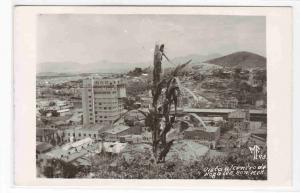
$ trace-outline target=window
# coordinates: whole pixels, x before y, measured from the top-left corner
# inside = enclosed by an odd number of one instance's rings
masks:
[[[94,134],[94,138],[96,138],[96,134]]]
[[[70,136],[70,133],[68,133],[68,136]]]
[[[104,111],[105,110],[108,108],[104,107]]]
[[[98,120],[94,121],[97,123],[98,123]]]
[[[81,137],[81,133],[79,133],[78,136]]]
[[[89,137],[91,137],[91,134],[89,134]]]
[[[102,103],[99,103],[99,105],[102,105]]]
[[[86,134],[84,132],[83,136],[86,137]]]
[[[89,107],[92,107],[92,105],[89,105]]]
[[[91,96],[88,97],[91,98]]]

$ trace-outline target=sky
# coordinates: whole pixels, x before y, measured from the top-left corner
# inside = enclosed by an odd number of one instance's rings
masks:
[[[152,61],[153,57],[153,51],[155,42],[164,43],[167,55],[171,58],[193,54],[205,55],[214,54],[219,54],[224,55],[239,51],[249,51],[264,56],[266,55],[266,24],[265,17],[255,16],[225,16],[191,15],[103,15],[99,14],[91,15],[69,14],[48,14],[38,16],[37,35],[38,57],[38,63],[53,62],[64,62],[91,63],[103,60],[114,62],[133,63]]]

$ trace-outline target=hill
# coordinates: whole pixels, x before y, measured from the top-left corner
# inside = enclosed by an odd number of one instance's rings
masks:
[[[176,64],[176,65],[184,63],[190,60],[192,60],[190,64],[189,65],[191,66],[200,64],[205,61],[208,60],[210,60],[221,56],[220,54],[214,53],[215,54],[201,55],[195,54],[191,54],[186,56],[176,57],[172,59],[171,58],[172,63]],[[163,66],[166,67],[174,67],[174,65],[169,63],[168,61],[164,59],[163,62]]]
[[[256,68],[265,69],[266,67],[266,58],[257,54],[252,53],[243,51],[244,52],[237,52],[221,57],[206,61],[206,63],[214,64],[219,65],[225,67],[235,68],[250,69]]]
[[[53,73],[51,74],[64,73],[76,73],[74,74],[83,73],[124,73],[135,68],[144,68],[151,69],[153,65],[153,61],[144,62],[136,63],[125,63],[114,62],[106,60],[102,60],[91,63],[84,64],[75,62],[68,61],[60,62],[46,62],[38,64],[38,74],[46,74]],[[172,63],[169,62],[165,59],[163,59],[163,67],[166,68],[170,67],[174,67],[174,64],[180,64],[192,59],[191,65],[196,65],[203,61],[211,59],[220,56],[219,54],[201,55],[194,54],[192,55],[177,57],[171,59]]]

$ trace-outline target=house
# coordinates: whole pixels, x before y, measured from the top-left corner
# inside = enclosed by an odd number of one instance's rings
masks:
[[[102,140],[102,134],[105,130],[109,129],[109,127],[104,125],[94,124],[94,125],[76,126],[74,126],[68,129],[64,130],[64,141],[68,141],[69,142],[73,140],[80,140],[86,138],[90,138],[96,141],[98,141]]]
[[[202,144],[207,145],[211,148],[215,148],[216,147],[216,143],[218,140],[220,136],[220,129],[219,127],[207,126],[205,128],[199,127],[191,127],[184,131],[184,139],[191,140],[196,140],[200,142]]]
[[[45,153],[51,150],[53,147],[51,144],[43,142],[36,142],[36,153],[38,154]]]
[[[88,160],[90,154],[96,153],[98,145],[94,144],[92,139],[90,138],[86,138],[72,143],[69,143],[61,147],[56,148],[45,154],[48,159],[58,159],[62,160],[67,163],[70,163],[76,166],[80,165],[81,164],[85,165],[90,162],[82,162],[84,161],[79,159],[81,158],[85,158],[85,160]]]
[[[106,141],[118,141],[120,136],[123,136],[131,133],[130,131],[130,127],[125,125],[118,125],[116,126],[112,127],[114,128],[108,129],[108,130],[104,132],[105,140]]]
[[[114,154],[118,154],[124,150],[124,149],[127,145],[127,143],[115,142],[103,142],[98,144],[99,152],[104,152]]]
[[[142,137],[142,135],[123,135],[125,136],[120,136],[119,139],[121,143],[141,143],[143,142]]]

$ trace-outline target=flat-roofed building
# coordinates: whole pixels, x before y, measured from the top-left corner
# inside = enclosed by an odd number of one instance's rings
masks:
[[[136,126],[128,127],[130,126],[122,125],[117,125],[109,129],[104,132],[105,140],[108,141],[119,141],[120,137],[126,135],[140,135],[142,132],[142,127]]]
[[[79,140],[87,138],[90,138],[96,141],[98,141],[102,140],[102,135],[101,135],[105,130],[109,129],[109,127],[104,125],[94,124],[95,125],[77,126],[64,130],[64,141],[69,141],[67,142]]]
[[[110,78],[93,77],[83,80],[82,97],[83,119],[83,125],[94,124],[112,124],[123,112],[123,103],[122,98],[127,96],[126,95],[125,80],[120,78]]]
[[[249,110],[242,110],[240,109],[233,112],[229,113],[228,118],[229,122],[232,123],[233,127],[236,131],[240,131],[249,129],[250,123],[250,115]]]
[[[184,131],[184,139],[191,140],[196,140],[205,145],[207,145],[211,148],[215,148],[216,147],[216,143],[220,137],[220,129],[219,127],[211,126],[206,125],[202,118],[197,115],[193,113],[189,115],[189,119],[186,120],[191,124],[189,128]]]

